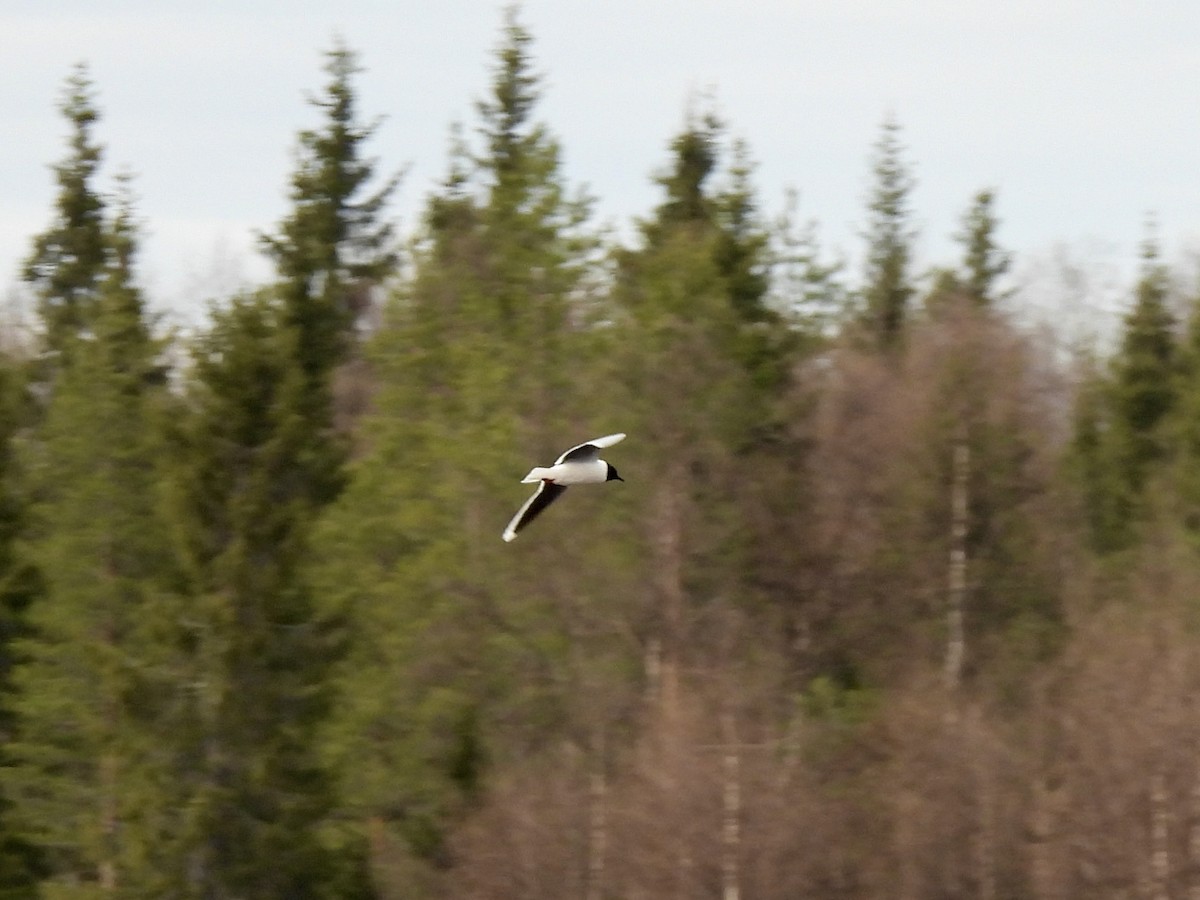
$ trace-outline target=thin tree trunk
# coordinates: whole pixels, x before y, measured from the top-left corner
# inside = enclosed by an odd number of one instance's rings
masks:
[[[644,665],[646,681],[646,701],[648,708],[654,709],[658,707],[661,701],[662,687],[662,641],[656,637],[651,637],[647,642],[645,652]]]
[[[1191,882],[1189,886],[1189,900],[1200,900],[1200,770],[1199,768],[1193,782],[1191,799],[1192,803],[1190,832],[1189,837],[1189,858],[1191,873]]]
[[[918,871],[917,860],[918,856],[915,837],[915,819],[918,803],[911,790],[903,785],[897,792],[896,802],[896,854],[898,858],[898,882],[896,894],[897,900],[915,900],[918,896]]]
[[[607,827],[607,786],[603,766],[603,753],[596,768],[590,775],[590,821],[588,847],[588,875],[586,895],[587,900],[601,900],[604,892],[605,869],[608,838]]]
[[[116,790],[118,761],[114,753],[108,753],[100,759],[101,818],[102,830],[103,854],[99,866],[98,877],[100,889],[106,893],[116,892],[117,884],[116,851],[117,831]]]
[[[740,763],[738,741],[732,717],[728,715],[724,716],[725,747],[723,766],[724,783],[723,796],[722,865],[723,900],[740,900],[740,874],[739,870],[741,799],[740,792]]]
[[[972,725],[972,755],[975,771],[979,808],[979,817],[976,847],[976,879],[979,900],[995,900],[997,894],[996,871],[996,785],[991,756],[979,709],[974,709]]]
[[[1169,881],[1170,865],[1168,841],[1168,821],[1167,798],[1164,773],[1160,769],[1152,776],[1151,787],[1151,859],[1150,863],[1151,885],[1150,896],[1155,900],[1169,900]]]
[[[1044,775],[1040,775],[1034,782],[1030,823],[1030,856],[1031,878],[1034,896],[1050,900],[1059,896],[1051,840],[1053,826],[1052,795]]]
[[[968,485],[970,459],[965,427],[960,430],[953,451],[951,498],[951,541],[948,585],[947,640],[944,671],[946,686],[951,693],[956,693],[960,685],[965,655],[964,611],[967,585],[967,560],[966,545],[969,506]]]
[[[115,893],[118,881],[116,860],[118,855],[118,802],[117,797],[119,760],[116,750],[111,748],[102,752],[99,761],[99,795],[102,850],[98,868],[99,885],[103,893]],[[121,728],[120,715],[120,702],[115,685],[109,683],[107,696],[103,698],[105,723],[108,736],[115,745]],[[115,614],[110,607],[108,618],[103,627],[103,642],[116,651],[118,642]],[[110,547],[103,572],[111,590],[115,591],[117,575]],[[98,681],[104,691],[104,674]]]
[[[670,724],[676,722],[679,705],[679,670],[682,645],[685,601],[683,583],[683,497],[684,473],[679,463],[672,465],[660,484],[657,501],[657,514],[655,548],[658,593],[662,602],[663,620],[660,697],[665,717]]]
[[[681,900],[690,900],[694,895],[692,883],[692,874],[694,862],[688,847],[684,844],[680,850],[678,858],[678,888],[677,897]]]
[[[657,681],[651,684],[651,693],[657,701],[662,723],[660,752],[667,776],[666,783],[668,802],[676,804],[683,798],[678,776],[682,752],[681,739],[679,674],[685,604],[683,582],[683,468],[675,462],[660,480],[654,506],[655,514],[652,544],[654,552],[656,592],[662,613],[662,641],[651,641],[647,660],[648,676]],[[685,829],[678,834],[677,896],[682,899],[692,896],[691,875],[693,864]]]

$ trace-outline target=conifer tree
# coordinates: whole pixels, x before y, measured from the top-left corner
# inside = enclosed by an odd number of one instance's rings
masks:
[[[716,197],[717,224],[720,232],[716,254],[718,266],[727,281],[731,303],[739,318],[746,323],[777,322],[779,317],[766,303],[769,285],[767,262],[769,236],[760,219],[752,180],[753,168],[747,145],[738,140],[733,147],[730,174],[731,184]]]
[[[816,221],[800,223],[796,220],[798,197],[795,191],[788,191],[785,210],[776,220],[772,286],[773,302],[804,341],[820,340],[834,333],[847,314],[849,294],[841,278],[844,268],[843,260],[829,260],[821,245]]]
[[[320,127],[300,132],[296,171],[292,174],[291,209],[272,234],[263,236],[262,245],[278,269],[278,300],[284,311],[280,324],[295,331],[296,362],[305,379],[302,412],[308,419],[314,437],[313,468],[308,475],[313,496],[327,503],[338,487],[337,471],[345,448],[332,432],[334,425],[332,379],[334,371],[351,353],[356,317],[367,311],[379,286],[395,272],[398,260],[394,225],[385,217],[387,205],[399,183],[399,174],[372,189],[377,164],[363,152],[379,123],[362,124],[353,79],[361,71],[355,53],[339,42],[327,54],[325,70],[330,78],[322,94],[309,102],[324,116]]]
[[[1079,494],[1086,523],[1088,539],[1093,549],[1102,552],[1114,551],[1127,542],[1129,501],[1126,488],[1117,477],[1116,446],[1112,434],[1112,417],[1109,394],[1109,382],[1094,364],[1085,373],[1076,396],[1071,426],[1071,441],[1067,458],[1067,468]]]
[[[863,290],[865,325],[871,337],[882,350],[894,347],[902,335],[914,291],[910,271],[914,234],[909,207],[909,196],[914,185],[914,178],[904,158],[898,121],[889,116],[884,122],[873,152],[872,175],[874,180],[868,199],[869,220],[864,236],[867,242]]]
[[[719,297],[718,306],[709,308],[699,298],[692,318],[724,365],[733,365],[746,380],[743,397],[721,416],[727,428],[722,437],[743,450],[779,429],[777,404],[787,384],[801,334],[785,316],[779,295],[772,290],[772,275],[782,258],[773,245],[771,232],[762,217],[752,182],[753,165],[745,142],[735,140],[726,152],[723,123],[711,112],[703,116],[689,115],[683,130],[671,141],[672,158],[667,172],[657,179],[666,196],[651,218],[640,223],[641,247],[619,251],[619,301],[636,312],[641,303],[642,269],[658,251],[679,250],[684,242],[712,261],[701,269],[715,275],[715,282],[697,295]],[[685,306],[656,310],[674,317],[676,327],[689,317]],[[808,276],[824,277],[806,262]],[[729,155],[728,164],[722,169],[722,153]]]
[[[215,312],[211,329],[196,342],[186,405],[172,429],[169,501],[175,551],[184,569],[183,596],[190,612],[176,629],[177,668],[200,687],[177,712],[174,764],[193,768],[182,775],[187,815],[176,870],[187,891],[207,896],[321,896],[347,887],[357,878],[353,852],[339,863],[320,832],[332,807],[332,787],[315,742],[329,707],[328,669],[338,652],[331,621],[317,606],[306,576],[314,520],[342,487],[346,440],[335,429],[333,375],[353,350],[355,318],[397,265],[392,225],[384,219],[384,209],[398,182],[394,177],[370,193],[376,163],[362,154],[375,125],[361,125],[352,80],[358,69],[354,54],[339,43],[328,55],[326,91],[312,102],[325,117],[319,128],[301,133],[297,167],[292,179],[292,209],[262,245],[277,265],[278,282]]]
[[[1178,400],[1166,424],[1172,459],[1171,484],[1177,494],[1177,507],[1184,529],[1194,537],[1200,535],[1200,301],[1193,299],[1186,333],[1179,348]]]
[[[735,145],[731,163],[722,170],[723,127],[714,115],[689,115],[681,132],[671,141],[671,157],[658,181],[665,195],[652,216],[639,224],[640,242],[617,252],[614,327],[604,332],[610,401],[631,433],[647,435],[641,447],[627,449],[633,466],[654,474],[654,483],[641,502],[642,516],[626,527],[642,539],[630,567],[642,572],[639,613],[651,622],[647,650],[662,678],[656,690],[668,719],[676,708],[687,653],[692,601],[719,592],[735,603],[750,595],[744,575],[758,536],[750,521],[767,522],[772,514],[758,505],[762,495],[736,491],[734,474],[741,465],[776,474],[772,447],[790,455],[780,403],[788,383],[793,335],[771,302],[769,233],[758,215],[745,146]],[[791,478],[799,469],[797,452],[784,472]]]
[[[280,320],[285,314],[269,291],[260,291],[215,312],[211,329],[197,341],[187,414],[173,427],[169,493],[176,550],[184,569],[187,615],[180,619],[176,642],[185,654],[180,666],[196,687],[181,718],[174,758],[192,763],[185,778],[188,819],[182,867],[188,892],[200,896],[322,897],[337,876],[318,830],[331,806],[330,788],[314,742],[328,705],[327,670],[333,647],[301,575],[315,505],[305,489],[303,467],[311,440],[304,402],[306,379],[296,362],[295,331]]]
[[[684,129],[672,139],[670,146],[672,157],[670,168],[655,179],[666,195],[656,209],[655,216],[640,225],[647,243],[652,245],[665,240],[665,231],[671,226],[712,224],[714,212],[710,181],[718,165],[723,124],[712,111],[700,116],[689,113]]]
[[[61,334],[64,363],[27,462],[34,491],[30,533],[31,557],[40,570],[45,592],[30,609],[31,634],[25,639],[18,671],[17,734],[7,781],[19,815],[45,855],[50,883],[95,885],[103,890],[146,888],[157,876],[139,862],[146,845],[153,843],[143,819],[154,809],[153,729],[152,627],[159,597],[170,581],[171,563],[155,501],[159,454],[154,428],[156,397],[163,381],[133,271],[136,240],[131,198],[123,186],[113,218],[104,227],[104,265],[97,291],[77,334]]]
[[[972,205],[963,217],[962,230],[955,238],[964,248],[964,287],[969,297],[980,307],[991,308],[1000,297],[996,292],[996,281],[1008,271],[1011,264],[1011,254],[1001,249],[996,242],[996,233],[999,223],[994,211],[995,196],[993,190],[985,189],[975,195]]]
[[[18,722],[14,675],[19,644],[29,636],[29,611],[31,603],[42,594],[41,579],[23,541],[28,519],[24,487],[15,449],[16,436],[28,420],[28,399],[26,395],[26,376],[16,361],[6,359],[0,366],[0,772],[13,764],[12,746]],[[11,785],[0,777],[0,897],[16,900],[34,896],[35,883],[43,873],[38,850],[21,824],[19,813],[10,799]]]
[[[482,314],[493,317],[505,340],[498,349],[509,372],[496,386],[509,392],[525,427],[541,447],[548,450],[555,439],[542,428],[566,388],[564,336],[569,322],[569,303],[589,261],[593,241],[582,227],[590,212],[590,200],[581,194],[570,195],[563,176],[560,144],[534,116],[541,93],[541,80],[534,70],[531,52],[532,36],[519,20],[516,6],[506,7],[487,94],[476,105],[483,151],[470,154],[468,183],[473,186],[478,225],[475,289],[490,297]]]
[[[51,352],[61,353],[68,340],[80,331],[88,320],[106,257],[104,230],[104,201],[93,182],[102,157],[102,148],[94,140],[92,130],[100,115],[96,105],[93,86],[86,65],[79,64],[68,79],[59,109],[70,125],[69,152],[65,159],[54,167],[58,190],[53,221],[47,229],[35,238],[32,252],[25,262],[24,278],[34,289],[46,337],[46,345]]]
[[[1126,319],[1121,348],[1114,366],[1113,404],[1122,447],[1121,456],[1125,479],[1136,494],[1143,487],[1149,466],[1163,457],[1165,438],[1160,425],[1174,403],[1177,387],[1174,375],[1176,370],[1175,321],[1168,304],[1168,279],[1166,270],[1160,260],[1157,242],[1152,234],[1143,244],[1141,276],[1137,285],[1133,307]]]
[[[683,130],[671,142],[672,159],[670,168],[656,180],[666,194],[653,217],[640,223],[643,247],[618,256],[627,273],[636,272],[638,254],[652,252],[685,235],[700,244],[707,242],[729,309],[737,324],[727,331],[728,348],[764,387],[779,386],[783,376],[781,364],[787,353],[788,337],[781,314],[771,305],[769,269],[772,263],[769,232],[762,221],[752,183],[753,168],[745,142],[734,141],[725,186],[713,185],[721,158],[724,127],[712,111],[700,116],[690,114]]]
[[[1141,269],[1132,307],[1125,318],[1120,346],[1108,374],[1099,386],[1083,393],[1077,415],[1073,466],[1080,476],[1087,475],[1083,486],[1094,547],[1104,552],[1120,549],[1132,542],[1135,526],[1144,512],[1145,491],[1149,477],[1165,460],[1170,440],[1169,417],[1178,400],[1180,355],[1176,345],[1174,316],[1168,302],[1169,279],[1160,258],[1157,241],[1152,231],[1143,243]]]
[[[418,869],[445,861],[445,826],[479,787],[484,760],[538,734],[557,687],[544,679],[553,668],[545,657],[562,646],[536,578],[506,564],[500,532],[522,497],[515,485],[530,457],[553,459],[587,414],[576,403],[587,358],[578,341],[594,244],[584,229],[588,203],[566,189],[557,143],[535,116],[541,85],[531,66],[531,38],[511,8],[505,14],[489,90],[478,106],[477,141],[455,130],[445,184],[428,201],[408,280],[398,288],[371,347],[379,401],[364,423],[366,455],[353,463],[351,484],[322,522],[320,584],[351,621],[355,639],[340,678],[344,699],[330,741],[335,757],[358,761],[344,768],[346,806],[353,816],[408,847]],[[481,617],[497,622],[494,629],[471,627]]]
[[[998,291],[996,283],[1008,270],[1011,264],[1011,254],[1000,248],[996,241],[995,233],[999,223],[993,211],[994,193],[986,189],[976,194],[971,205],[963,216],[961,229],[953,238],[963,247],[963,257],[959,267],[936,270],[930,290],[924,302],[927,311],[937,314],[944,314],[963,302],[984,310],[993,310],[997,302],[1007,295]]]

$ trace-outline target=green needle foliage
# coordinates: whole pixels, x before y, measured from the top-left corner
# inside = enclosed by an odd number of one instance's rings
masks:
[[[104,234],[105,266],[76,333],[59,333],[63,361],[44,418],[25,457],[34,500],[30,512],[30,555],[40,571],[45,591],[30,608],[30,635],[22,644],[21,666],[16,670],[18,724],[9,784],[24,823],[45,852],[53,884],[94,884],[104,889],[153,883],[153,874],[138,866],[147,833],[137,827],[153,814],[155,770],[150,758],[155,710],[151,614],[172,568],[156,503],[161,451],[154,420],[164,377],[133,274],[136,240],[132,202],[124,185]]]
[[[910,195],[916,181],[903,155],[899,123],[890,115],[884,122],[874,150],[872,165],[872,183],[868,199],[869,222],[863,236],[867,242],[866,263],[862,287],[864,324],[871,339],[881,349],[894,349],[903,334],[914,289],[910,271],[914,230],[911,222]]]
[[[28,524],[28,513],[16,446],[17,436],[29,419],[30,405],[26,392],[26,374],[12,361],[6,360],[0,370],[0,774],[13,766],[12,747],[18,728],[18,697],[13,684],[20,642],[30,636],[29,611],[31,603],[44,593],[39,571],[31,560],[22,539]],[[0,899],[11,900],[33,897],[36,883],[42,872],[40,847],[22,826],[18,810],[9,797],[12,787],[6,778],[0,777]]]
[[[60,109],[70,128],[68,156],[54,167],[58,190],[53,221],[46,231],[35,238],[33,249],[25,264],[24,278],[33,287],[45,332],[47,350],[52,353],[63,354],[70,339],[89,324],[98,286],[107,255],[104,232],[105,201],[92,182],[102,159],[102,148],[94,140],[92,130],[99,118],[93,87],[87,67],[80,63],[67,80]]]
[[[213,327],[197,344],[187,414],[174,426],[170,499],[176,550],[185,573],[186,611],[175,639],[194,687],[177,757],[197,767],[185,775],[192,790],[187,802],[191,824],[186,857],[189,889],[197,896],[323,897],[333,875],[318,829],[330,807],[329,786],[315,751],[315,734],[328,708],[327,671],[334,647],[301,576],[313,506],[306,479],[312,441],[303,407],[304,377],[294,362],[294,331],[284,325],[273,294],[263,292],[239,298],[227,309],[215,312]]]
[[[279,278],[276,289],[282,312],[281,325],[293,331],[295,361],[305,379],[300,411],[317,437],[311,453],[329,455],[326,459],[313,458],[314,467],[309,474],[314,499],[322,503],[330,501],[341,484],[337,474],[344,455],[344,443],[331,433],[334,425],[333,377],[336,369],[352,355],[356,323],[370,310],[380,285],[395,273],[398,262],[394,225],[386,216],[386,208],[399,183],[399,174],[372,188],[376,165],[363,151],[379,123],[362,124],[353,79],[361,71],[354,53],[339,42],[326,54],[325,70],[330,78],[322,93],[309,101],[323,116],[320,127],[300,132],[296,169],[291,178],[291,208],[274,233],[262,237],[263,248],[276,265]]]
[[[996,281],[1007,273],[1011,265],[1012,255],[999,247],[996,241],[996,233],[999,223],[994,210],[995,194],[990,188],[978,192],[963,218],[961,231],[955,237],[964,249],[964,287],[968,296],[979,306],[992,309],[1001,297],[996,291]]]
[[[1115,351],[1073,389],[1060,357],[1008,315],[994,193],[978,191],[958,226],[960,252],[913,315],[911,174],[893,117],[873,147],[863,278],[851,286],[817,244],[815,225],[764,214],[750,151],[710,110],[691,110],[667,143],[654,202],[621,238],[597,231],[588,194],[568,185],[563,148],[540,116],[544,85],[517,8],[506,9],[473,121],[452,131],[446,176],[426,200],[403,256],[387,209],[398,183],[367,152],[379,123],[360,114],[355,53],[335,42],[297,144],[284,213],[261,239],[272,280],[215,300],[203,326],[171,343],[159,338],[136,275],[140,236],[128,177],[101,191],[94,92],[85,67],[72,72],[60,107],[69,128],[49,227],[35,238],[22,276],[39,315],[39,348],[0,357],[0,899],[117,897],[191,900],[481,897],[786,896],[1075,896],[1185,893],[1195,879],[1182,844],[1195,813],[1195,593],[1200,580],[1200,317],[1177,339],[1175,283],[1151,235]],[[619,431],[630,439],[606,452],[626,483],[573,489],[512,544],[500,532],[532,489],[518,479],[584,438]]]
[[[1161,469],[1169,451],[1171,414],[1178,404],[1180,357],[1175,331],[1176,323],[1168,301],[1169,284],[1165,268],[1161,264],[1156,240],[1150,235],[1143,246],[1141,276],[1136,287],[1133,305],[1125,319],[1120,346],[1106,376],[1083,388],[1077,408],[1072,463],[1082,489],[1094,547],[1104,553],[1129,547],[1147,512],[1147,490],[1151,477]]]
[[[557,143],[533,117],[540,88],[528,56],[529,35],[509,10],[487,98],[478,105],[481,150],[475,155],[457,134],[450,171],[442,188],[428,202],[409,280],[393,297],[372,347],[371,362],[378,385],[372,412],[363,423],[364,455],[353,464],[351,485],[323,521],[321,582],[337,609],[355,623],[353,649],[340,674],[343,700],[329,750],[343,765],[347,809],[409,849],[416,871],[430,871],[447,862],[446,828],[477,793],[487,760],[536,744],[564,698],[548,677],[563,650],[551,610],[531,580],[511,569],[511,549],[498,536],[526,493],[516,483],[533,460],[555,458],[581,414],[571,362],[585,364],[577,328],[587,314],[587,280],[595,245],[584,230],[587,202],[569,195],[563,180]]]
[[[173,462],[170,496],[177,553],[185,574],[188,611],[176,640],[195,685],[178,759],[193,760],[186,859],[188,888],[202,896],[317,897],[352,887],[357,878],[353,851],[335,863],[326,826],[333,806],[332,784],[316,741],[330,708],[330,668],[339,653],[338,629],[314,599],[307,576],[314,521],[343,485],[347,440],[335,427],[333,373],[351,356],[357,314],[367,310],[373,290],[395,270],[396,254],[384,207],[397,183],[393,178],[371,195],[361,196],[375,169],[361,151],[374,126],[360,126],[351,78],[358,71],[354,55],[341,44],[328,54],[326,92],[313,103],[326,117],[320,129],[301,133],[298,167],[293,177],[292,210],[264,245],[278,266],[279,282],[214,312],[213,327],[197,341],[183,414],[172,430]]]

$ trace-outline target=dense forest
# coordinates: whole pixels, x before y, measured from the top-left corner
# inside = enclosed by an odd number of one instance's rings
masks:
[[[831,260],[811,223],[764,214],[750,149],[706,103],[689,110],[652,171],[659,199],[620,239],[593,221],[591,198],[564,178],[560,145],[538,111],[542,88],[531,36],[510,9],[472,122],[455,131],[443,179],[410,232],[397,229],[388,206],[401,181],[370,154],[375,115],[357,104],[355,52],[335,42],[310,101],[318,124],[297,134],[287,213],[260,235],[273,279],[213,303],[202,327],[186,335],[162,328],[138,280],[139,219],[133,182],[104,173],[97,91],[84,65],[67,77],[60,107],[69,132],[46,229],[31,238],[22,275],[37,327],[5,335],[0,363],[0,898],[890,898],[1200,897],[1200,300],[1163,260],[1151,226],[1111,351],[1071,351],[1018,321],[995,191],[964,198],[956,258],[931,272],[916,269],[912,167],[898,120],[886,117],[868,157],[860,272]],[[528,492],[520,476],[581,440],[620,430],[630,439],[607,452],[626,482],[573,492],[509,545],[499,535]]]

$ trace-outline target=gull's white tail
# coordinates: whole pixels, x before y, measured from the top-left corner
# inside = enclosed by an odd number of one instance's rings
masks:
[[[551,470],[545,467],[535,467],[523,478],[521,483],[535,483],[541,481]]]

